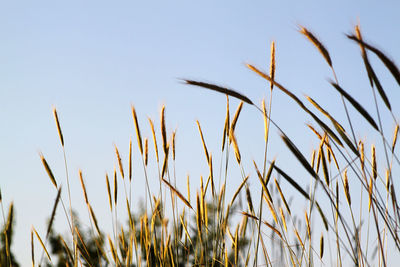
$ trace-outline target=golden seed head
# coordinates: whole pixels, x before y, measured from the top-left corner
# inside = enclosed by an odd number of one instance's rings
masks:
[[[378,178],[377,177],[377,163],[376,158],[375,145],[372,145],[371,148],[371,156],[372,160],[371,158],[372,166],[372,174],[374,179]]]

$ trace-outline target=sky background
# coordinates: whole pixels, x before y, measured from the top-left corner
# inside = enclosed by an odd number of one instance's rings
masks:
[[[338,117],[344,119],[340,98],[326,81],[333,76],[319,53],[298,31],[298,25],[305,26],[314,32],[329,50],[341,85],[368,108],[372,107],[373,101],[358,47],[344,36],[360,21],[364,38],[385,51],[398,65],[400,61],[399,15],[400,5],[397,1],[133,1],[1,1],[0,7],[0,183],[4,205],[14,201],[17,227],[13,249],[23,267],[29,265],[30,231],[32,225],[44,234],[47,219],[50,215],[56,192],[45,172],[38,155],[39,150],[43,153],[60,183],[65,184],[63,156],[51,108],[57,107],[64,136],[73,196],[73,205],[87,221],[77,170],[82,169],[91,202],[105,227],[110,226],[104,174],[111,174],[115,164],[114,144],[118,146],[127,167],[129,136],[135,137],[130,107],[135,106],[144,136],[151,137],[147,117],[154,119],[159,132],[159,110],[166,104],[167,129],[169,134],[177,128],[177,185],[185,192],[186,174],[190,174],[193,188],[197,188],[200,175],[207,176],[207,167],[195,122],[197,118],[201,123],[209,149],[218,160],[225,110],[225,96],[216,93],[182,84],[181,77],[211,82],[230,87],[242,92],[258,104],[268,94],[267,83],[245,67],[245,63],[251,63],[267,71],[269,65],[270,41],[276,41],[276,79],[300,97],[304,94],[310,95]],[[307,156],[319,142],[306,131],[304,123],[311,121],[285,96],[277,91],[273,101],[273,117]],[[262,118],[255,108],[245,105],[237,129],[238,142],[249,174],[253,172],[251,160],[256,159],[260,166],[263,153],[263,131]],[[269,160],[275,157],[290,173],[296,173],[299,165],[292,158],[273,128]],[[392,102],[394,114],[399,115],[400,92],[393,79],[379,61],[370,58]],[[133,167],[136,172],[134,198],[144,197],[142,165],[138,164]],[[356,120],[357,138],[369,137],[371,142],[379,140],[362,120]],[[232,191],[241,183],[241,176],[231,175]],[[61,229],[66,222],[60,210],[57,217],[57,224]],[[139,159],[139,153],[134,139],[134,159]],[[391,132],[395,126],[388,119],[386,126]],[[150,160],[154,161],[153,147],[150,141]],[[238,101],[231,99],[231,110],[235,109]],[[150,182],[157,188],[158,182],[154,179]]]

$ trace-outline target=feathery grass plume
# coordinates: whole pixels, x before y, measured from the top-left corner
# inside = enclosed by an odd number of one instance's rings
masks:
[[[324,253],[324,238],[322,233],[321,232],[320,245],[320,257],[322,260]]]
[[[357,101],[349,94],[336,83],[332,81],[330,81],[330,84],[342,95],[350,102],[353,106],[376,130],[379,131],[378,125],[377,124],[370,114],[368,113],[366,109],[364,109],[358,101]]]
[[[147,166],[148,162],[148,139],[147,136],[144,140],[144,156],[145,166]],[[175,160],[175,157],[174,158]]]
[[[143,155],[143,146],[142,141],[141,134],[138,122],[137,115],[135,109],[133,105],[131,105],[133,120],[134,120],[134,124],[136,132],[138,144],[139,149],[142,155]]]
[[[287,232],[287,226],[285,216],[282,208],[280,207],[279,209],[281,218],[285,231]]]
[[[156,136],[155,132],[154,125],[153,121],[149,118],[148,119],[150,125],[153,138],[154,146],[156,157],[157,162],[159,162],[158,148]]]
[[[222,143],[222,147],[221,151],[223,151],[225,147],[225,143],[227,135],[229,138],[229,129],[230,121],[229,104],[229,97],[230,96],[226,95],[227,106],[226,107],[226,116],[224,125],[223,136]]]
[[[200,124],[198,120],[196,120],[196,121],[200,135],[204,151],[205,155],[206,155],[207,163],[209,163],[209,153],[204,139]]]
[[[85,202],[87,204],[89,204],[89,201],[88,200],[86,188],[83,180],[82,172],[83,171],[79,170],[79,177],[80,181],[84,196]]]
[[[171,140],[172,147],[172,154],[174,162],[175,160],[175,145],[176,131],[177,130],[173,131],[172,135],[172,139],[171,137],[172,141]]]
[[[270,76],[272,80],[274,80],[275,74],[275,43],[273,40],[271,43],[271,51],[270,68]],[[274,85],[271,81],[270,86],[271,92],[272,90]]]
[[[117,158],[119,169],[122,177],[124,180],[124,171],[123,167],[122,162],[119,151],[116,145],[114,145],[115,149],[115,151]]]
[[[190,182],[189,175],[187,175],[187,187],[188,201],[190,204]]]
[[[160,115],[161,117],[160,119],[161,125],[162,143],[165,156],[166,155],[168,151],[167,136],[166,132],[165,119],[165,105],[163,105],[161,111]]]
[[[329,55],[328,51],[318,39],[308,30],[305,27],[301,26],[299,32],[305,36],[319,51],[326,61],[330,67],[332,67],[332,63],[330,55]]]
[[[242,100],[239,104],[235,113],[232,121],[230,127],[230,131],[234,131],[240,114],[242,109],[243,103],[243,102]]]
[[[266,142],[268,139],[268,119],[267,112],[265,104],[265,100],[263,98],[262,103],[262,107],[264,122],[264,138]],[[271,86],[273,85],[271,82]],[[271,89],[272,91],[272,86]]]
[[[243,187],[246,183],[249,177],[250,176],[246,176],[246,177],[239,186],[235,192],[229,205],[232,206],[236,198],[240,192]],[[222,196],[222,192],[221,190],[220,197]],[[225,188],[225,185],[224,186]]]
[[[387,168],[385,172],[386,184],[386,188],[387,192],[389,192],[390,186],[390,172]]]
[[[34,240],[33,229],[31,229],[31,255],[32,267],[36,266],[35,265],[35,261],[34,246]]]
[[[235,153],[235,156],[238,163],[240,166],[241,160],[241,156],[238,146],[236,138],[233,131],[232,132],[232,128],[231,127],[230,134],[230,140],[232,141]]]
[[[113,174],[114,178],[114,205],[116,206],[117,204],[117,200],[118,186],[117,178],[116,169],[114,165],[114,176]]]
[[[344,177],[344,190],[346,198],[348,202],[349,206],[351,206],[351,198],[349,190],[349,185],[347,171],[347,167],[344,171],[343,175]]]
[[[394,153],[395,146],[397,141],[397,138],[399,130],[399,124],[397,124],[395,129],[393,138],[392,147],[392,153]]]
[[[360,158],[361,168],[364,172],[365,160],[364,145],[364,144],[360,139],[359,144]]]
[[[59,201],[61,197],[61,186],[58,190],[58,191],[53,207],[52,211],[48,225],[46,233],[46,241],[50,233],[55,217],[56,211]]]
[[[398,68],[394,62],[381,51],[375,47],[358,38],[358,37],[351,34],[347,34],[346,36],[350,39],[356,42],[372,52],[378,56],[378,57],[384,64],[391,73],[392,75],[396,80],[399,85],[400,85],[400,72]]]
[[[32,229],[34,232],[36,236],[44,251],[46,255],[50,262],[51,264],[52,262],[52,261],[49,253],[45,246],[45,245],[39,235],[34,227],[32,227]]]
[[[201,87],[216,91],[221,93],[226,94],[239,99],[251,105],[254,105],[254,103],[248,98],[242,94],[235,91],[234,90],[222,87],[212,84],[201,82],[190,80],[184,80],[187,84]]]
[[[178,190],[173,186],[166,180],[163,177],[162,180],[170,189],[172,191],[183,201],[185,205],[189,207],[191,209],[193,209],[188,200],[181,194],[179,190]]]
[[[112,211],[112,204],[111,189],[109,180],[108,175],[106,172],[106,180],[107,192],[109,201],[110,211]]]
[[[377,163],[376,158],[375,145],[372,144],[371,147],[371,154],[372,174],[374,179],[378,178],[377,177]]]
[[[47,173],[51,181],[56,188],[57,188],[57,183],[55,178],[46,160],[41,152],[39,152],[39,155],[41,159],[43,166],[44,166]]]
[[[287,210],[289,214],[290,215],[291,215],[291,211],[285,197],[277,180],[274,177],[274,180],[276,187],[277,188],[281,198],[283,202],[285,207]]]
[[[64,140],[62,132],[59,121],[57,111],[55,107],[53,107],[53,113],[56,123],[57,129],[62,147],[64,147]]]

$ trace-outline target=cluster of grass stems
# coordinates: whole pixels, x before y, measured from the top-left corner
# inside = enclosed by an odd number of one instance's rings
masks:
[[[56,197],[46,232],[40,234],[32,227],[32,266],[56,265],[81,266],[271,266],[279,265],[300,266],[326,265],[389,266],[388,257],[400,253],[400,241],[399,234],[400,212],[395,190],[396,183],[393,169],[400,164],[396,147],[399,124],[392,111],[391,104],[369,60],[369,56],[377,56],[400,86],[400,72],[394,63],[380,50],[364,41],[357,25],[354,33],[346,36],[359,45],[374,102],[373,110],[368,111],[340,85],[328,50],[310,31],[303,27],[298,29],[318,50],[332,72],[331,86],[339,93],[347,119],[341,123],[310,96],[305,96],[309,106],[275,79],[275,43],[271,44],[270,68],[269,74],[252,65],[246,66],[266,81],[269,94],[268,102],[263,100],[260,108],[244,95],[234,90],[216,85],[192,80],[184,80],[187,84],[213,90],[226,95],[226,115],[222,137],[220,169],[215,168],[216,164],[203,136],[201,125],[197,120],[199,134],[209,171],[206,178],[201,177],[200,186],[195,196],[190,195],[191,190],[188,176],[186,189],[177,188],[175,170],[175,131],[167,137],[165,111],[163,106],[160,114],[160,135],[156,132],[153,120],[147,119],[152,135],[148,137],[142,137],[136,112],[132,105],[132,114],[145,182],[145,210],[139,213],[131,202],[132,172],[132,139],[129,143],[128,169],[124,166],[118,149],[115,145],[115,155],[118,163],[112,175],[104,177],[108,194],[110,217],[113,224],[113,233],[103,234],[87,193],[83,176],[79,170],[79,176],[90,221],[90,228],[87,233],[82,230],[73,212],[68,169],[63,136],[56,109],[53,110],[65,162],[67,201],[64,200],[60,183],[53,174],[44,156],[40,154],[41,161],[55,189]],[[272,110],[273,94],[283,93],[301,110],[311,117],[315,124],[308,123],[311,135],[319,139],[319,144],[312,152],[311,158],[300,151],[293,140],[274,122]],[[245,104],[257,108],[265,130],[265,154],[258,164],[253,160],[254,177],[247,176],[235,132],[235,128],[242,109]],[[307,188],[303,187],[297,178],[282,168],[278,159],[269,160],[268,146],[271,129],[277,130],[284,144],[304,168],[311,181]],[[367,140],[357,140],[349,109],[359,113],[368,124],[370,130],[378,133],[382,140],[371,146],[371,153],[365,153]],[[12,267],[12,262],[9,243],[13,209],[12,205],[6,219],[3,210],[4,229],[2,237],[5,241],[3,262]],[[239,164],[242,182],[233,194],[226,194],[229,164]],[[55,235],[52,227],[59,203],[65,213],[69,236]],[[301,213],[292,209],[289,197],[283,190],[282,183],[292,187],[297,194],[296,199],[304,199],[304,209]],[[153,147],[158,177],[148,177],[149,141]],[[395,128],[394,132],[383,130],[382,119],[383,113],[390,114]],[[230,112],[229,97],[242,100],[232,117]],[[117,209],[125,210],[128,220],[127,226],[118,222]],[[249,185],[249,179],[254,179],[253,186],[261,189],[259,195],[253,195]],[[122,182],[125,199],[118,199],[118,184]],[[149,179],[159,181],[159,188],[150,188]],[[356,193],[360,199],[360,205],[351,201]],[[238,205],[243,195],[246,205]],[[57,253],[54,248],[57,241],[60,247]],[[377,101],[382,101],[384,105],[380,109]],[[43,250],[42,254],[34,255],[39,250]],[[378,163],[385,167],[378,169]],[[33,248],[39,244],[41,248]]]

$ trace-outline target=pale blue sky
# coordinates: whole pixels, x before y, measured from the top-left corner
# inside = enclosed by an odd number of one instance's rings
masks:
[[[297,32],[297,25],[301,24],[312,30],[328,47],[341,84],[369,108],[373,104],[367,81],[358,47],[344,36],[360,21],[364,37],[384,50],[399,64],[400,60],[399,17],[400,4],[396,1],[161,1],[114,1],[3,1],[0,5],[0,159],[0,183],[5,205],[14,200],[16,210],[17,228],[14,249],[23,266],[28,264],[29,241],[31,224],[43,231],[56,194],[40,162],[38,151],[43,152],[58,179],[64,183],[63,158],[51,111],[53,105],[57,106],[65,140],[75,205],[78,210],[83,203],[77,174],[80,167],[84,173],[90,198],[97,213],[104,215],[105,225],[109,224],[104,177],[105,171],[111,172],[115,163],[113,144],[117,144],[123,157],[127,157],[129,137],[135,135],[129,105],[135,104],[144,135],[150,135],[146,117],[158,120],[159,109],[165,103],[169,133],[177,127],[177,161],[178,185],[185,189],[186,172],[194,177],[193,187],[197,186],[199,174],[207,175],[207,170],[195,123],[196,118],[200,120],[211,151],[218,155],[225,110],[225,97],[216,93],[182,85],[178,78],[198,79],[229,86],[244,93],[258,104],[266,94],[266,83],[246,68],[243,63],[252,63],[266,70],[269,63],[269,44],[274,39],[276,43],[277,72],[275,78],[299,96],[305,93],[312,96],[337,116],[344,118],[339,98],[326,81],[332,74],[314,47]],[[309,153],[316,142],[309,134],[303,136],[304,122],[311,120],[300,114],[299,109],[282,94],[277,93],[274,100],[273,117],[298,143],[305,153]],[[238,127],[238,140],[249,164],[253,158],[261,161],[263,130],[260,116],[254,108],[245,106]],[[377,60],[372,60],[393,103],[400,99],[400,93],[393,79]],[[271,157],[276,156],[283,162],[290,157],[275,133],[272,138]],[[135,197],[142,196],[141,168],[138,164],[138,193],[134,191]],[[365,123],[360,125],[358,137],[370,136]],[[232,181],[233,189],[241,182],[239,176]],[[60,211],[57,224],[62,225],[65,221]],[[394,105],[394,114],[400,114],[399,105]],[[236,107],[238,101],[232,101],[232,109]],[[248,173],[253,172],[252,166],[248,164]]]

